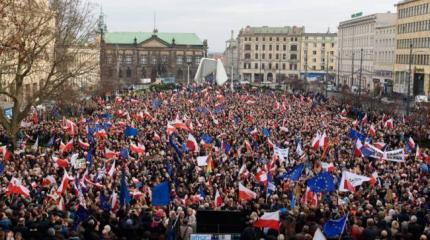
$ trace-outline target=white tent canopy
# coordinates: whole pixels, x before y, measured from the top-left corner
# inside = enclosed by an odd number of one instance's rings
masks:
[[[224,67],[220,59],[217,60],[213,59],[206,58],[202,58],[196,73],[194,79],[195,82],[199,83],[203,82],[204,78],[213,73],[215,73],[217,85],[221,86],[226,82],[228,78]]]

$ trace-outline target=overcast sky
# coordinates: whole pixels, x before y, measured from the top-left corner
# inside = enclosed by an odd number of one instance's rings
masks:
[[[329,27],[331,32],[337,31],[338,22],[350,18],[351,13],[362,12],[366,15],[380,12],[395,11],[394,4],[400,0],[92,0],[102,5],[109,31],[153,31],[153,14],[156,12],[156,25],[159,31],[170,32],[194,32],[202,39],[208,39],[210,52],[222,52],[225,47],[225,42],[230,36],[231,29],[237,34],[238,30],[248,25],[253,26],[286,26],[290,25],[305,26],[306,32],[326,32]]]

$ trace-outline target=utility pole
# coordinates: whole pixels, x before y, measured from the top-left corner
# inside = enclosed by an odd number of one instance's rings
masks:
[[[406,99],[407,103],[406,108],[406,115],[409,116],[410,108],[410,87],[412,75],[412,60],[413,46],[414,45],[410,44],[409,65],[408,83],[407,85],[407,95]]]
[[[340,75],[339,77],[340,71],[340,60],[341,62],[340,55],[341,57],[340,52],[341,51],[338,51],[337,64],[337,69],[336,80],[337,80],[336,84],[336,88],[340,87],[339,86],[340,78],[339,80]]]
[[[192,63],[188,62],[187,63],[187,89],[189,87],[190,81],[190,64]]]
[[[234,66],[234,61],[233,48],[232,44],[233,46],[233,37],[234,33],[232,29],[231,34],[230,46],[231,58],[231,63],[230,61],[231,67],[231,74],[230,78],[231,82],[231,91],[234,92],[234,86],[233,82],[234,72],[233,74]]]
[[[351,90],[354,85],[354,58],[355,54],[353,50],[352,55],[352,63],[351,78]]]
[[[329,60],[328,61],[329,57],[329,51],[328,50],[326,56],[327,56],[325,60],[326,60],[326,70],[325,77],[326,81],[325,92],[326,97],[328,98],[328,85],[329,81],[328,76],[329,78],[328,74]]]
[[[360,51],[360,65],[359,80],[359,98],[361,95],[361,89],[362,75],[362,71],[363,55],[363,48],[361,48]]]

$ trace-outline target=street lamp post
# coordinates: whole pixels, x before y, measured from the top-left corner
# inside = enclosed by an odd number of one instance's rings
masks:
[[[352,63],[351,78],[351,89],[354,85],[354,58],[355,54],[353,49],[352,56]]]
[[[326,71],[325,75],[326,81],[325,94],[327,98],[328,96],[328,82],[329,84],[328,78],[329,76],[328,75],[329,59],[329,51],[327,51],[326,58]]]
[[[233,74],[234,66],[234,58],[232,42],[230,42],[230,46],[231,58],[231,63],[230,61],[231,67],[231,72],[230,77],[231,83],[230,88],[231,86],[231,91],[234,92],[234,83],[233,85],[234,77],[234,72]],[[232,34],[233,36],[233,33]]]
[[[191,62],[187,62],[187,89],[189,87],[190,81],[190,68]]]
[[[406,99],[407,103],[406,108],[406,115],[409,116],[410,108],[410,86],[411,82],[412,68],[412,60],[413,46],[414,45],[410,44],[409,65],[408,84],[407,87],[407,95]]]
[[[359,98],[361,95],[361,89],[362,75],[362,71],[363,55],[363,48],[361,48],[360,53],[360,64],[359,79],[359,90],[358,88],[359,94]]]

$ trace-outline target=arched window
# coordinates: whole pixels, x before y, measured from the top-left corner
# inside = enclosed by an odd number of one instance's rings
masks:
[[[293,51],[297,51],[297,45],[291,45],[290,50]]]

